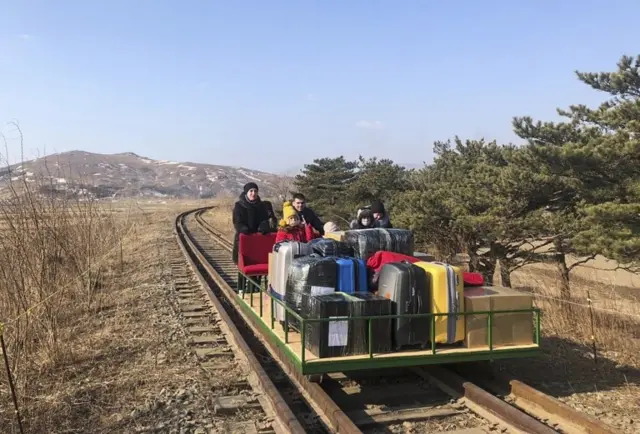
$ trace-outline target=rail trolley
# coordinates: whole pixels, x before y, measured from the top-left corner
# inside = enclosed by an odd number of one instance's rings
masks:
[[[485,361],[514,358],[528,358],[537,356],[540,352],[540,309],[535,307],[529,309],[507,310],[495,310],[449,313],[431,313],[407,315],[362,316],[313,319],[305,318],[272,293],[267,278],[268,269],[266,258],[263,263],[245,266],[239,260],[237,292],[235,294],[237,304],[261,334],[296,373],[305,376],[312,381],[320,381],[323,374],[338,372],[452,363]],[[320,358],[307,347],[306,325],[313,323],[333,321],[348,321],[350,325],[355,321],[366,321],[368,351],[364,354]],[[402,318],[428,318],[431,323],[431,338],[428,346],[416,349],[376,353],[373,349],[373,328],[374,321]],[[435,335],[435,324],[437,318],[450,315],[463,316],[472,315],[486,317],[487,336],[486,345],[468,348],[458,344],[449,345],[436,343]],[[496,315],[505,314],[529,314],[531,318],[531,333],[532,339],[530,344],[502,346],[496,345],[492,331],[492,324]],[[251,249],[251,257],[267,257],[273,244],[259,239],[267,236],[245,236],[239,244],[239,257]],[[284,325],[276,320],[274,312],[278,304],[285,312]],[[297,323],[296,329],[290,328],[290,323]],[[264,255],[257,253],[255,249],[264,250]]]

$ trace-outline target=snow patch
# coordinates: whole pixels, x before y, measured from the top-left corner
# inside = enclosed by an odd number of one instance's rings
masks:
[[[189,170],[196,170],[197,168],[198,167],[190,166],[181,164],[176,167],[181,168],[185,168]]]
[[[217,175],[211,173],[210,171],[205,171],[207,178],[210,182],[215,182],[218,180],[218,176],[215,176]]]
[[[262,182],[262,180],[241,169],[237,169],[239,173],[240,173],[246,177],[247,178],[256,181]]]
[[[180,163],[172,161],[166,160],[159,160],[157,163],[157,164],[162,165],[169,165],[178,164]]]

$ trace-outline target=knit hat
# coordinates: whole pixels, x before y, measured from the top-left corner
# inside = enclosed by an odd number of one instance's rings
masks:
[[[372,213],[376,213],[385,214],[385,209],[383,204],[380,200],[376,200],[372,202],[370,209]]]
[[[364,207],[360,207],[357,212],[356,218],[360,218],[359,217],[363,210],[368,210],[371,208],[368,206],[362,206]]]
[[[280,225],[284,227],[288,225],[288,219],[293,216],[297,216],[297,212],[293,207],[290,201],[285,201],[283,204],[283,212],[282,210],[283,217],[281,221],[280,220]]]
[[[244,195],[245,194],[246,194],[252,189],[258,190],[258,187],[256,183],[254,182],[250,182],[246,184],[245,184],[243,188]]]
[[[325,233],[338,232],[339,230],[338,226],[333,222],[328,222],[324,224],[324,231]]]

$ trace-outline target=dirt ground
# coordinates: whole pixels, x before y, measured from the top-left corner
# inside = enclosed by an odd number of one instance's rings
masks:
[[[64,341],[65,355],[54,365],[41,364],[37,384],[30,396],[20,396],[23,424],[27,433],[195,432],[200,433],[223,432],[212,414],[211,401],[215,393],[207,389],[209,382],[206,372],[199,368],[195,358],[185,345],[184,328],[173,308],[171,279],[167,255],[169,246],[176,243],[172,233],[172,221],[178,213],[200,203],[141,203],[137,209],[138,225],[123,247],[123,273],[117,277],[104,276],[99,307],[90,311],[80,308],[68,314],[69,321],[61,330],[60,339]],[[3,367],[0,379],[0,433],[18,433]],[[121,204],[120,212],[129,208],[128,204]],[[118,260],[114,268],[121,266]]]

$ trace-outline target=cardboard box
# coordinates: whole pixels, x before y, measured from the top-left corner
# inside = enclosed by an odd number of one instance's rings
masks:
[[[478,315],[467,315],[465,319],[465,338],[464,343],[467,348],[474,348],[488,346],[487,318],[488,314],[480,314]],[[469,295],[466,289],[464,295],[465,312],[478,312],[491,310],[491,302],[490,297],[480,288],[473,288],[475,295]]]
[[[344,241],[344,236],[346,231],[337,231],[339,232],[335,232],[325,233],[324,238],[333,239],[337,241]]]
[[[516,291],[508,288],[496,287],[475,287],[465,289],[464,295],[466,312],[532,309],[532,295]],[[494,348],[508,346],[533,344],[533,313],[506,313],[494,314],[492,320],[492,341]],[[471,348],[486,347],[488,343],[487,314],[467,315],[466,322],[465,347]]]

